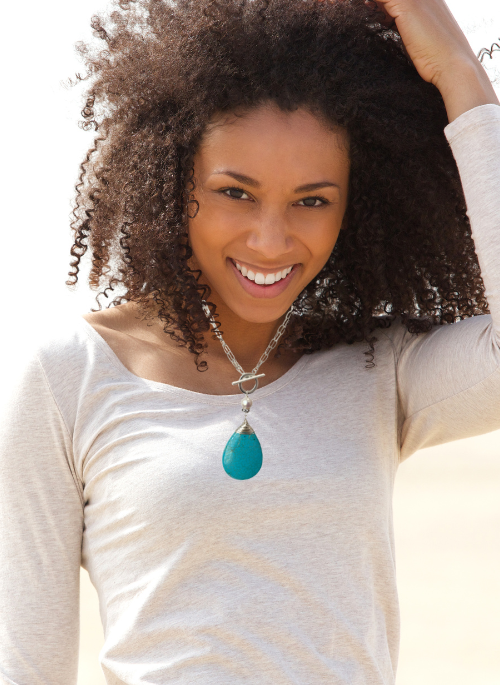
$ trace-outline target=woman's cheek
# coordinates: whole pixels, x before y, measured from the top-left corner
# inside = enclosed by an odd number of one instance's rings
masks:
[[[341,221],[337,216],[324,217],[314,225],[312,223],[302,232],[302,238],[314,260],[320,262],[325,263],[330,255],[336,243],[340,231]]]

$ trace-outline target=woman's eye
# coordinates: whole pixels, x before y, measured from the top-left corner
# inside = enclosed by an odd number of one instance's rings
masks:
[[[223,190],[222,192],[228,196],[234,199],[249,199],[249,197],[246,192],[239,188],[234,187],[236,188],[228,188]]]
[[[308,197],[299,201],[298,204],[302,204],[303,206],[310,207],[317,207],[328,203],[323,198],[317,197]]]

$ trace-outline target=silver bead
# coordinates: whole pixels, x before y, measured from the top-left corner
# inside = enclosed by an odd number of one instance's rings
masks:
[[[243,412],[247,413],[249,412],[252,405],[252,400],[248,397],[247,396],[242,399],[241,403],[242,409]]]

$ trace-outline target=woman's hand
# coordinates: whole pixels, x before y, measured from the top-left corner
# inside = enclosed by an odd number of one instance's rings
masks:
[[[487,75],[471,48],[466,38],[444,0],[366,0],[368,5],[376,5],[394,20],[408,54],[422,78],[436,86],[441,91],[451,121],[467,110],[482,104],[500,104]]]

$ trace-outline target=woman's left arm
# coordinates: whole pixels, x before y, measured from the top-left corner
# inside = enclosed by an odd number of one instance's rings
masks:
[[[400,441],[402,460],[419,449],[500,429],[500,105],[486,104],[467,111],[446,127],[445,132],[456,160],[465,196],[472,234],[484,284],[490,315],[480,315],[447,325],[436,326],[428,333],[416,337],[406,333],[397,349],[397,372],[398,394],[403,422]]]
[[[481,105],[490,104],[500,104],[490,80],[444,0],[377,0],[376,4],[395,22],[408,54],[421,77],[438,88],[443,98],[450,123],[467,111]],[[367,0],[367,4],[372,4],[371,0]]]
[[[377,3],[394,19],[409,56],[423,79],[434,84],[440,91],[446,106],[450,123],[445,130],[459,169],[473,236],[491,316],[478,316],[451,325],[437,326],[428,334],[415,337],[406,335],[398,359],[398,392],[404,422],[401,433],[401,459],[405,458],[420,448],[500,429],[500,104],[487,75],[443,0],[381,0]]]

